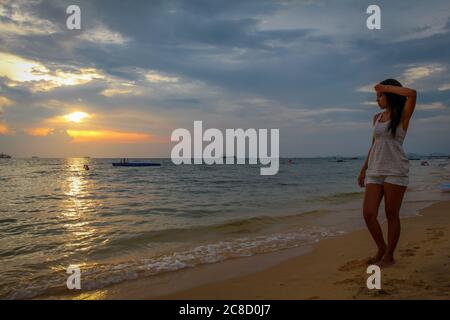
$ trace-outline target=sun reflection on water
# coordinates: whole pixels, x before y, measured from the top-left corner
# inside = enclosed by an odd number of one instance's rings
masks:
[[[65,222],[64,226],[69,233],[66,244],[66,246],[78,251],[84,251],[89,250],[92,246],[92,239],[96,232],[96,228],[92,227],[92,220],[95,209],[98,204],[92,198],[91,191],[95,189],[92,180],[88,178],[88,172],[82,167],[90,161],[84,158],[71,158],[66,160],[66,178],[63,183],[65,184],[64,189],[67,197],[62,212]]]

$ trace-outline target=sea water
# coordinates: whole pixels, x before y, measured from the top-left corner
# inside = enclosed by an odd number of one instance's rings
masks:
[[[339,163],[333,158],[316,158],[281,159],[279,174],[272,176],[260,176],[259,165],[175,165],[168,159],[152,159],[147,161],[161,162],[162,167],[112,167],[113,159],[70,158],[66,159],[0,159],[0,166],[0,298],[26,298],[66,292],[66,269],[71,265],[80,266],[82,276],[82,289],[86,290],[106,287],[112,284],[230,259],[313,244],[321,239],[338,235],[364,226],[361,211],[363,189],[358,187],[356,179],[364,159],[349,159]],[[402,216],[415,215],[416,211],[409,210],[408,203],[429,203],[447,197],[439,191],[439,184],[450,180],[448,159],[429,160],[430,166],[420,166],[420,161],[411,161],[410,185],[402,209]],[[91,170],[83,170],[86,163]]]

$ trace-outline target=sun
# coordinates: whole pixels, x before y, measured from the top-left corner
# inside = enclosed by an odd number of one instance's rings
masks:
[[[86,113],[77,111],[66,115],[64,117],[66,121],[78,123],[82,122],[85,119],[90,116]]]

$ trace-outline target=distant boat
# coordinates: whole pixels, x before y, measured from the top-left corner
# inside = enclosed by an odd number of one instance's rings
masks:
[[[34,159],[38,159],[40,157],[36,156],[32,156],[31,158]]]
[[[3,159],[10,159],[11,157],[12,156],[2,153],[0,153],[0,158]]]
[[[132,167],[140,167],[157,166],[161,166],[161,164],[159,163],[154,163],[136,162],[115,162],[111,164],[114,166]]]
[[[114,166],[133,167],[142,167],[157,166],[161,166],[161,164],[159,163],[141,162],[129,162],[129,160],[127,159],[121,159],[120,162],[113,162],[112,165]]]

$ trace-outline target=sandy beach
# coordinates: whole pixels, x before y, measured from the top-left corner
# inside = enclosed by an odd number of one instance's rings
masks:
[[[132,282],[103,290],[79,295],[74,298],[83,299],[234,299],[450,299],[450,201],[442,201],[421,210],[418,217],[402,219],[402,233],[396,255],[396,265],[382,270],[381,283],[381,290],[370,290],[365,286],[367,278],[365,260],[375,249],[367,230],[361,230],[321,241],[307,254],[291,257],[297,253],[288,250],[283,253],[277,253],[205,266],[191,270],[184,270],[159,278],[158,283],[146,281]],[[263,261],[258,259],[270,260],[273,266],[254,272]],[[204,281],[204,284],[185,289],[177,290],[181,288]],[[239,276],[233,275],[233,269],[247,274]],[[218,274],[222,275],[222,280],[214,280]],[[386,233],[386,223],[382,226]]]

